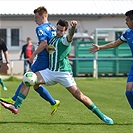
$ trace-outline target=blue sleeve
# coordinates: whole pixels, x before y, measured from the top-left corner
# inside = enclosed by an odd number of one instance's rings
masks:
[[[120,38],[121,41],[126,42],[127,42],[127,31],[124,31],[126,32],[122,34]]]
[[[38,27],[37,29],[36,27],[36,33],[39,41],[43,40],[47,40],[47,35],[45,31]]]

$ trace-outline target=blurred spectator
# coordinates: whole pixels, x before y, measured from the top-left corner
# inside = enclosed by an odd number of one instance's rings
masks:
[[[27,70],[28,64],[30,69],[31,63],[30,64],[29,59],[34,51],[35,51],[35,48],[32,44],[31,39],[29,36],[27,39],[27,44],[25,44],[22,48],[22,50],[20,56],[20,61],[22,58],[23,53],[24,55],[24,73],[28,72],[27,71]]]

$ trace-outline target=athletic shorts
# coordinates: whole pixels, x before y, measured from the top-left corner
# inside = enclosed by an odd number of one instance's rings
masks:
[[[45,82],[45,85],[54,85],[58,83],[59,83],[66,88],[70,87],[71,86],[76,85],[76,83],[74,79],[72,74],[68,72],[64,72],[52,71],[47,68],[47,69],[40,71],[39,71]]]
[[[129,72],[127,80],[127,82],[133,82],[133,63],[132,65]]]

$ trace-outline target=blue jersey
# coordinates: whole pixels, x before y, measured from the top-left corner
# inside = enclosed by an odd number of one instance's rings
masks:
[[[36,28],[36,33],[38,38],[39,44],[40,42],[41,41],[46,40],[48,43],[52,36],[55,36],[56,32],[55,28],[50,24],[52,23],[44,23],[40,25]],[[33,65],[31,66],[31,70],[34,72],[39,71],[45,69],[49,67],[49,55],[46,49],[45,49],[37,55],[37,58]]]
[[[121,41],[128,43],[129,46],[131,50],[132,54],[133,57],[133,30],[131,29],[127,29],[123,35],[122,33],[122,36],[120,38]],[[133,63],[132,65],[128,75],[127,82],[133,82]]]
[[[128,43],[129,46],[131,50],[132,54],[133,57],[133,30],[131,29],[127,29],[125,32],[120,38],[121,41]]]

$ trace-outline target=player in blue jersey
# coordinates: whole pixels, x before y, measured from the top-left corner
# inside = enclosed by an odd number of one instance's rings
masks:
[[[126,30],[124,34],[122,34],[120,38],[117,40],[113,42],[111,42],[107,44],[100,46],[96,45],[98,44],[93,44],[93,48],[90,48],[89,51],[93,53],[94,53],[100,50],[105,49],[114,48],[119,46],[126,42],[129,46],[131,50],[132,54],[133,57],[133,10],[129,10],[131,11],[127,11],[125,14],[126,18],[125,21],[126,19],[126,23],[129,29]],[[126,91],[125,94],[130,105],[133,110],[133,63],[132,65],[128,75],[126,87]]]
[[[39,44],[37,48],[33,53],[29,60],[30,63],[32,63],[30,70],[34,72],[42,70],[48,68],[49,64],[49,57],[48,53],[45,48],[45,47],[52,36],[55,35],[56,31],[54,27],[49,23],[47,17],[48,19],[48,13],[46,8],[44,7],[38,7],[38,8],[34,10],[34,15],[35,21],[38,26],[36,29],[36,33],[39,41]],[[60,101],[58,100],[53,99],[53,98],[47,90],[42,86],[38,86],[37,89],[34,90],[38,93],[39,93],[40,96],[51,104],[52,110],[51,115],[54,115],[56,111],[58,106],[60,103]],[[11,98],[0,98],[0,101],[3,101],[7,103],[11,103],[13,104],[17,97],[21,88],[21,87],[25,84],[21,83],[16,91],[15,95]],[[37,55],[37,58],[35,62],[33,63],[33,60]],[[26,87],[27,90],[29,90],[29,87]],[[25,98],[24,96],[23,98]],[[28,91],[27,92],[28,94]]]

